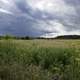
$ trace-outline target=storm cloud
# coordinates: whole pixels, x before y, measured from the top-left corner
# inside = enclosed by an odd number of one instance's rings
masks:
[[[80,35],[80,0],[0,0],[0,35],[6,34],[10,34],[20,36],[39,36],[50,37],[54,37],[58,35],[65,35],[69,34],[71,35],[75,34]]]

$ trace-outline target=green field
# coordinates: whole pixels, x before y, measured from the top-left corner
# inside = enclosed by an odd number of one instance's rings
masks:
[[[0,80],[80,80],[80,40],[0,40]]]

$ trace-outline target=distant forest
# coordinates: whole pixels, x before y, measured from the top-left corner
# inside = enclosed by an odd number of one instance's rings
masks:
[[[80,39],[80,35],[60,35],[62,36],[58,36],[54,39]]]
[[[29,37],[31,36],[19,37],[10,35],[6,35],[4,36],[0,36],[0,40],[5,39],[5,40],[10,39],[17,39],[18,40],[19,39],[24,40],[37,39],[80,39],[80,35],[64,35],[58,36],[54,38],[50,38],[40,37]]]

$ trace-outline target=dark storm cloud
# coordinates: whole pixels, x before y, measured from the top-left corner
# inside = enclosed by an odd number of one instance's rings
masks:
[[[78,0],[13,0],[15,1],[11,0],[0,0],[0,34],[8,34],[8,33],[21,36],[29,35],[30,36],[45,36],[49,37],[49,36],[51,37],[56,35],[65,34],[80,34],[80,14],[79,16],[80,12],[80,1]]]

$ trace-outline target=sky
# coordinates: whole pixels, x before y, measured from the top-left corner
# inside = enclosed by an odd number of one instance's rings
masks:
[[[0,0],[0,35],[4,35],[9,34],[19,36],[32,36],[36,37],[36,36],[40,37],[38,36],[45,37],[54,37],[60,35],[80,35],[80,0]]]

